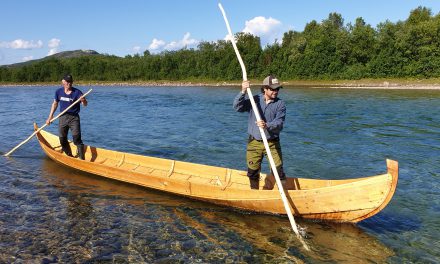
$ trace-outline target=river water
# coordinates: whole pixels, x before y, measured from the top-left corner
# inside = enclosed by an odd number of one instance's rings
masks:
[[[281,136],[286,175],[309,178],[342,179],[381,174],[386,171],[385,158],[399,160],[400,172],[396,193],[388,206],[380,213],[355,225],[313,222],[296,218],[297,223],[304,229],[311,251],[305,251],[291,229],[287,217],[242,212],[106,179],[67,168],[57,164],[46,157],[34,139],[18,149],[8,158],[0,156],[0,263],[106,263],[382,263],[440,263],[440,90],[367,90],[286,88],[279,93],[287,105],[287,119]],[[88,96],[89,105],[81,110],[83,141],[89,145],[138,154],[239,169],[246,169],[245,154],[247,114],[233,112],[232,103],[239,87],[93,87],[94,91]],[[47,117],[56,87],[45,86],[0,87],[0,153],[4,154],[33,133],[33,121],[42,126]],[[46,127],[49,132],[57,133],[56,124]],[[86,92],[90,87],[78,87]]]

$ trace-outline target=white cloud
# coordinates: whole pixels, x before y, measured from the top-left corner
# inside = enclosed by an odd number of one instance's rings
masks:
[[[155,37],[152,41],[152,42],[148,47],[149,50],[154,51],[162,49],[163,46],[165,46],[165,41],[156,39]]]
[[[152,42],[148,47],[148,49],[152,52],[160,52],[164,50],[177,50],[181,49],[185,47],[190,47],[188,48],[195,47],[199,42],[199,41],[190,37],[190,33],[188,31],[183,37],[183,39],[176,41],[172,41],[168,43],[165,42],[165,41],[154,38]]]
[[[233,37],[229,34],[227,34],[224,38],[223,40],[228,41],[230,41],[232,38]],[[235,37],[234,39],[236,40]]]
[[[140,52],[141,48],[140,46],[134,46],[132,49],[133,53],[138,54]]]
[[[186,47],[194,46],[198,44],[200,42],[198,41],[190,38],[190,34],[189,32],[184,35],[183,39],[176,42],[177,41],[174,41],[170,43],[165,46],[165,49],[170,50],[177,50]]]
[[[21,39],[17,39],[10,42],[0,42],[0,46],[1,48],[18,49],[30,49],[41,48],[43,47],[43,43],[41,40],[35,41],[32,40],[30,41],[25,40]]]
[[[47,55],[49,56],[54,54],[58,52],[58,49],[60,45],[61,41],[60,39],[52,38],[50,41],[49,39],[48,46],[50,49]]]
[[[58,48],[60,44],[61,40],[60,39],[52,38],[48,43],[48,47],[51,48]]]
[[[31,56],[27,56],[22,58],[22,61],[25,62],[33,59],[33,58],[32,54]]]
[[[58,51],[55,47],[54,49],[50,49],[48,53],[47,52],[47,56],[53,55],[59,52]]]
[[[245,22],[245,27],[241,32],[249,33],[256,36],[260,37],[262,46],[266,46],[267,44],[271,44],[275,42],[275,40],[281,41],[282,37],[282,23],[278,20],[271,17],[267,18],[261,16],[257,16],[257,17]]]

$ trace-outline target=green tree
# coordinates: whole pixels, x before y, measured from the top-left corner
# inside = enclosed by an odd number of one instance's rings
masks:
[[[260,38],[253,35],[249,33],[239,33],[236,35],[237,41],[237,47],[240,51],[242,57],[247,69],[247,73],[250,78],[254,78],[258,76],[260,72],[261,66],[259,65],[262,52]]]

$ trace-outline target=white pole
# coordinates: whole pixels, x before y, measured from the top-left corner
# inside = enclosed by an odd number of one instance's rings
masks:
[[[47,124],[45,124],[33,133],[26,139],[19,144],[7,153],[3,155],[5,156],[8,156],[17,149],[21,146],[27,142],[35,135],[41,130],[47,126]],[[65,113],[76,104],[84,97],[92,91],[92,89],[89,90],[89,91],[84,94],[77,100],[63,111],[55,117],[50,120],[50,122],[52,122],[59,118],[59,117]]]
[[[309,249],[302,237],[298,231],[296,223],[292,213],[287,199],[277,170],[271,153],[265,133],[263,128],[259,127],[260,134],[261,134],[267,155],[270,164],[283,202],[285,209],[291,224],[293,230],[304,246],[308,251]],[[218,5],[223,15],[229,34],[230,39],[236,54],[241,67],[244,81],[247,81],[246,69],[235,42],[230,26],[224,10],[220,2]],[[250,88],[247,88],[247,93],[257,120],[257,121],[261,121],[261,117],[252,94]]]

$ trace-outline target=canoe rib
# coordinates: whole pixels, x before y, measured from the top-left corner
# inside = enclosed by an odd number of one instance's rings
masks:
[[[232,169],[151,157],[86,146],[86,160],[69,157],[61,153],[58,137],[46,131],[42,130],[36,135],[41,147],[48,157],[57,162],[75,169],[112,179],[185,196],[192,198],[217,204],[251,211],[274,214],[285,214],[285,210],[280,196],[277,187],[273,185],[273,176],[262,174],[260,186],[260,190],[250,190],[246,172]],[[397,186],[398,176],[398,162],[391,160],[387,160],[387,173],[374,176],[341,180],[331,180],[292,178],[288,178],[286,194],[295,216],[312,219],[341,222],[357,222],[377,214],[390,202]],[[71,143],[73,153],[76,147]]]

